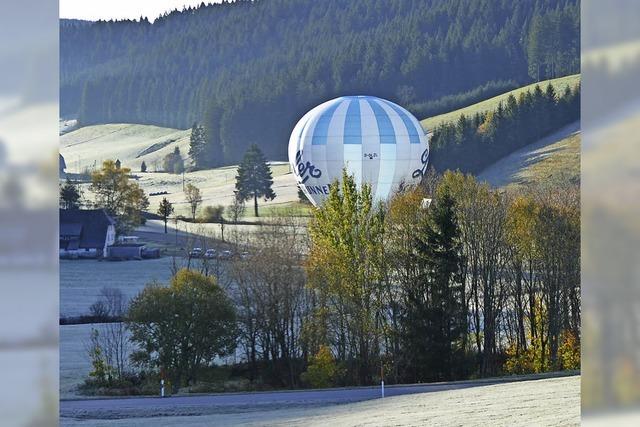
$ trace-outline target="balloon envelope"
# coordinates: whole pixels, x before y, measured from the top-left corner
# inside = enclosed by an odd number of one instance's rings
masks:
[[[296,125],[290,138],[288,150],[289,161],[301,189],[315,206],[319,206],[328,196],[330,184],[341,178],[344,167],[359,187],[365,182],[370,184],[374,201],[384,201],[397,190],[400,183],[417,184],[426,170],[429,153],[427,137],[418,120],[405,109],[387,100],[370,96],[345,96],[328,101],[314,108],[304,115]]]

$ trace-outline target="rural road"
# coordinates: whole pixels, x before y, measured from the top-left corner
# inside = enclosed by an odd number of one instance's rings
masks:
[[[359,387],[353,388],[246,393],[233,393],[210,395],[179,396],[163,398],[155,397],[97,399],[65,400],[60,401],[60,416],[64,418],[85,419],[109,419],[166,416],[189,416],[271,410],[298,407],[314,407],[357,402],[380,398],[380,387]],[[530,376],[518,376],[471,381],[425,384],[403,385],[386,387],[385,392],[386,397],[469,388],[518,381],[523,381],[573,375],[565,372]]]

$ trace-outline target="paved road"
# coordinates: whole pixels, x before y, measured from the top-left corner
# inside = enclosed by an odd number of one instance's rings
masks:
[[[61,417],[84,419],[103,419],[145,417],[165,415],[200,415],[269,410],[296,407],[313,407],[356,402],[380,398],[380,387],[360,387],[354,388],[248,393],[233,393],[210,395],[180,396],[162,398],[154,397],[71,400],[60,401],[60,411]],[[550,375],[503,378],[485,380],[431,384],[390,386],[385,389],[385,397],[419,393],[425,393],[482,386],[506,382],[541,379],[550,377]],[[555,374],[553,376],[566,376]]]

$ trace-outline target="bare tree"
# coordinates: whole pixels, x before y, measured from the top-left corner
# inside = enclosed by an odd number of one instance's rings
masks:
[[[237,191],[234,191],[233,204],[227,207],[227,214],[231,219],[235,223],[237,223],[239,218],[243,216],[245,209],[245,204],[243,199],[237,196]]]
[[[308,293],[305,287],[305,276],[302,264],[306,236],[302,226],[298,219],[287,216],[262,227],[251,243],[251,252],[245,256],[237,257],[232,264],[230,274],[234,277],[235,287],[234,294],[241,326],[241,344],[250,367],[251,379],[257,378],[258,361],[269,364],[272,375],[267,379],[275,385],[296,386],[301,366],[298,360],[305,357],[301,338],[302,326],[308,312]]]
[[[100,293],[100,297],[92,306],[92,313],[100,313],[105,317],[115,321],[100,324],[97,328],[93,328],[91,342],[86,346],[88,354],[94,359],[99,354],[105,365],[109,381],[120,380],[132,369],[128,359],[132,349],[126,327],[122,319],[128,307],[128,302],[122,291],[116,288],[103,288]]]
[[[198,207],[202,202],[202,198],[201,193],[199,188],[190,183],[186,185],[185,191],[186,199],[190,206],[192,215],[192,218],[195,222],[196,216],[196,212]]]

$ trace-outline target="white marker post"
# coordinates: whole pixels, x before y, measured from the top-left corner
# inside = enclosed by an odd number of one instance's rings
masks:
[[[165,397],[164,379],[161,379],[161,392],[160,394],[162,398]]]
[[[381,398],[385,399],[383,398],[385,397],[384,390],[384,369],[382,363],[381,365]]]

